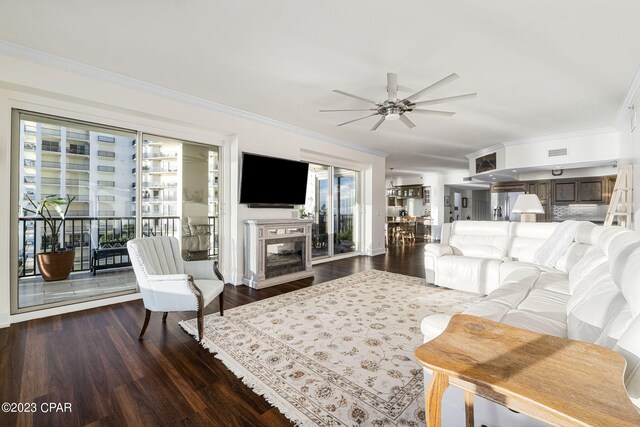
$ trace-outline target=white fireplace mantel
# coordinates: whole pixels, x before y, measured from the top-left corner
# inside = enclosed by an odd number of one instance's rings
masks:
[[[244,271],[243,284],[259,289],[307,277],[313,276],[311,260],[311,236],[312,220],[280,219],[252,219],[244,221]],[[299,251],[291,251],[291,258],[301,257],[299,265],[274,270],[267,264],[267,257],[277,255],[268,251],[268,247],[275,248],[280,246],[295,245],[299,246],[303,244],[304,248]]]

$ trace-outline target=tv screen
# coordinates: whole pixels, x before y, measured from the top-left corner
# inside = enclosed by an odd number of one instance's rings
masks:
[[[301,205],[305,203],[308,172],[308,163],[247,153],[243,153],[241,169],[240,196],[239,204],[271,205]]]

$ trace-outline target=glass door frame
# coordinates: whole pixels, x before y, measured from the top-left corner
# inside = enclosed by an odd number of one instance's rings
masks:
[[[327,240],[328,254],[311,259],[313,263],[329,261],[345,257],[360,255],[362,250],[362,239],[363,235],[362,230],[363,225],[362,222],[362,171],[359,169],[342,166],[333,165],[316,161],[309,161],[309,163],[319,166],[326,167],[328,171],[327,177],[328,185],[328,192],[327,197],[328,201],[327,208],[327,232],[328,236]],[[356,203],[354,209],[353,217],[354,222],[353,233],[357,235],[356,246],[354,250],[350,252],[335,255],[335,236],[334,205],[334,198],[335,194],[334,189],[335,169],[341,169],[355,172],[355,192],[356,190],[355,199]],[[314,211],[314,216],[318,213]]]

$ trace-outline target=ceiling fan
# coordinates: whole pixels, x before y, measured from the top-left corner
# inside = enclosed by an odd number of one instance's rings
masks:
[[[414,128],[415,124],[405,115],[408,113],[413,113],[429,115],[452,116],[455,112],[424,109],[415,108],[419,106],[436,104],[475,98],[478,93],[473,93],[442,98],[420,101],[416,101],[425,95],[429,92],[441,87],[459,78],[459,74],[453,73],[406,98],[398,99],[398,76],[394,73],[387,73],[387,89],[388,99],[379,103],[371,100],[339,90],[333,90],[333,92],[373,104],[371,108],[358,109],[319,110],[321,112],[367,111],[373,112],[366,116],[362,117],[336,125],[341,126],[374,116],[380,115],[381,117],[370,130],[375,132],[385,120],[399,120],[409,128]]]

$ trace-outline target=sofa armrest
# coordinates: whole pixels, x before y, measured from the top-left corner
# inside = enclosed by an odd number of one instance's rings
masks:
[[[449,255],[453,255],[454,251],[452,247],[446,244],[440,244],[430,243],[425,246],[425,255],[430,255],[437,258],[442,256]]]

